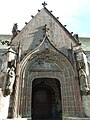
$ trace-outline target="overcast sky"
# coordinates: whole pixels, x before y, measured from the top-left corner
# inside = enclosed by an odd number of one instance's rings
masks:
[[[71,32],[74,32],[74,34],[79,34],[79,36],[90,37],[90,4],[90,0],[45,0],[48,5],[46,6],[47,8],[48,9],[53,11],[53,15],[56,17],[59,17],[59,21],[64,25],[68,25],[67,26],[66,28]],[[25,25],[25,21],[26,22],[30,21],[31,17],[31,15],[36,15],[38,9],[42,9],[42,3],[45,1],[43,0],[0,0],[0,34],[12,34],[12,28],[14,23],[18,23],[18,27],[20,31]]]

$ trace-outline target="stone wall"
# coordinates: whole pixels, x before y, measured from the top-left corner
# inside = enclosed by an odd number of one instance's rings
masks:
[[[63,119],[61,120],[90,120],[90,118],[84,118],[72,117],[63,117]],[[16,118],[14,119],[2,119],[5,120],[33,120],[30,118]]]
[[[84,118],[72,117],[63,117],[63,120],[90,120],[90,118]]]
[[[83,95],[82,98],[83,107],[85,115],[88,117],[90,117],[90,95]]]

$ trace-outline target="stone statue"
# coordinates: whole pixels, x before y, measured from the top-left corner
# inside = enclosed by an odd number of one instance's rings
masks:
[[[13,33],[11,40],[12,40],[17,36],[18,32],[18,26],[16,22],[13,26],[12,31],[12,35]]]
[[[81,50],[82,51],[78,51],[76,54],[77,62],[78,73],[79,71],[80,85],[81,91],[87,92],[90,91],[89,85],[88,81],[89,82],[88,78],[89,72],[87,61],[87,59],[85,53]]]
[[[10,95],[13,91],[13,87],[15,80],[15,67],[13,65],[12,67],[7,69],[7,81],[4,91],[4,96]]]
[[[80,80],[81,86],[80,84],[81,90],[88,91],[89,90],[88,83],[88,79],[87,75],[83,69],[79,69],[79,74]]]
[[[7,86],[10,90],[11,91],[12,91],[15,78],[15,69],[16,68],[12,67],[8,69],[8,81]]]

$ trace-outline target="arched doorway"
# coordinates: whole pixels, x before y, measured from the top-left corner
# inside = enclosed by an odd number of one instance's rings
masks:
[[[58,80],[49,78],[38,78],[33,81],[32,89],[33,87],[32,92],[32,119],[35,120],[62,120],[60,119],[62,116],[62,112],[60,111],[62,111],[61,107],[62,109],[61,102],[60,104],[61,100],[60,85]],[[55,90],[56,85],[57,87]],[[55,93],[56,91],[57,93]],[[59,103],[59,107],[58,105]],[[55,83],[57,84],[54,84]],[[58,97],[57,95],[58,94]]]

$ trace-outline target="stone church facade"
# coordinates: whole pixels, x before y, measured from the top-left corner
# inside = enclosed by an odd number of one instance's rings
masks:
[[[8,106],[5,106],[7,110],[7,116],[2,115],[2,119],[14,119],[37,120],[80,120],[90,120],[90,81],[88,64],[87,59],[85,53],[81,47],[78,37],[76,35],[72,36],[72,35],[45,6],[26,24],[26,26],[19,32],[15,23],[12,31],[13,35],[10,42],[5,41],[1,44],[7,44],[9,47],[7,51],[3,56],[3,63],[2,61],[3,68],[2,68],[0,81],[1,81],[0,88],[1,86],[1,99],[7,98],[7,102]],[[0,111],[2,114],[2,107]]]

